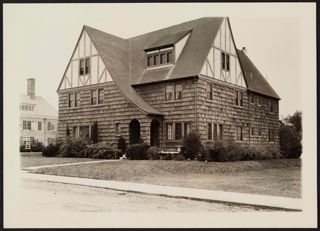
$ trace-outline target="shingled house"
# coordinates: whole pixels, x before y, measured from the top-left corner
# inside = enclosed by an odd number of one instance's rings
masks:
[[[278,146],[278,108],[280,98],[248,57],[245,49],[237,50],[228,18],[216,17],[212,18],[202,18],[127,39],[121,38],[84,25],[57,91],[59,95],[59,120],[58,131],[60,137],[65,137],[68,129],[72,137],[91,137],[93,124],[97,128],[98,140],[113,144],[117,143],[119,136],[123,136],[129,144],[137,143],[141,138],[146,143],[159,146],[163,149],[176,147],[182,144],[183,137],[192,131],[199,133],[203,142],[212,142],[223,139],[232,139],[242,144],[258,145],[263,143]]]

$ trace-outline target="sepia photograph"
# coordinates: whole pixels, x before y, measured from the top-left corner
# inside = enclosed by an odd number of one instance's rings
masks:
[[[317,227],[316,72],[316,3],[102,3],[36,4],[3,4],[4,126],[4,228],[131,228],[313,228]]]

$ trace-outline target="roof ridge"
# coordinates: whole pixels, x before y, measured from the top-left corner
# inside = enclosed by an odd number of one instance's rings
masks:
[[[166,29],[176,27],[186,24],[187,24],[198,21],[201,21],[206,19],[210,19],[225,18],[223,17],[203,17],[201,18],[194,19],[192,20],[186,21],[173,25],[166,27],[156,30],[142,34],[131,37],[128,38],[128,40],[134,39],[139,37],[142,36],[148,35],[152,33],[159,32],[164,30],[168,30]]]

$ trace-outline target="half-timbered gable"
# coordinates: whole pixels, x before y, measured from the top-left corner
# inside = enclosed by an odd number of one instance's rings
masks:
[[[203,142],[213,142],[223,139],[232,139],[244,145],[258,145],[262,143],[278,146],[278,115],[279,97],[249,58],[245,51],[237,49],[228,18],[219,17],[217,18],[202,18],[130,38],[124,39],[95,29],[88,26],[84,26],[58,89],[59,99],[59,135],[64,136],[68,128],[73,136],[84,134],[90,138],[93,124],[98,128],[98,140],[115,144],[119,136],[124,136],[128,143],[132,144],[141,141],[165,148],[176,148],[181,145],[184,137],[192,131],[199,133]]]

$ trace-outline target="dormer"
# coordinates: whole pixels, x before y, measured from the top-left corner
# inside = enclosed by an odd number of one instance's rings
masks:
[[[165,66],[174,65],[178,59],[182,51],[191,32],[191,29],[186,31],[182,31],[175,33],[165,35],[160,38],[150,45],[145,48],[144,50],[146,54],[145,59],[147,69],[156,67],[160,67]]]

